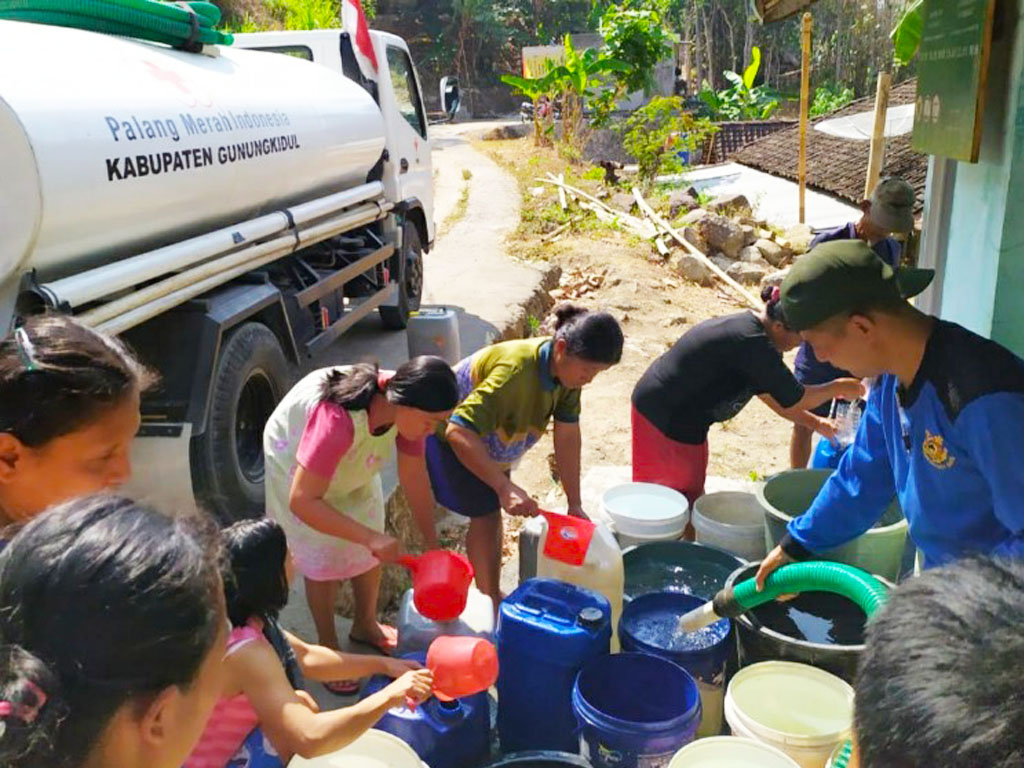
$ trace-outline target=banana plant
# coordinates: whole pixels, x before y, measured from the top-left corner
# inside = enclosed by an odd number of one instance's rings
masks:
[[[909,5],[900,20],[890,34],[894,47],[894,58],[899,65],[905,66],[911,62],[916,55],[920,46],[924,22],[924,0],[914,0]]]

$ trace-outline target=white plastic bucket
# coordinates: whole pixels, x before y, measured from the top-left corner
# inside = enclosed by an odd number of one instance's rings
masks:
[[[688,745],[675,754],[667,768],[798,768],[798,764],[782,751],[767,744],[746,738],[731,736],[720,736],[701,739]]]
[[[306,759],[296,756],[289,763],[289,768],[428,768],[411,747],[395,736],[372,728],[346,747],[335,752],[310,759]]]
[[[689,515],[689,503],[684,495],[668,487],[650,483],[627,483],[610,488],[602,495],[601,510],[613,521],[618,541],[622,548],[651,542],[678,540],[682,535]]]
[[[734,491],[724,491],[705,495],[694,501],[692,519],[698,542],[718,547],[751,562],[762,560],[766,553],[764,510],[754,494]]]
[[[754,739],[779,749],[789,755],[801,768],[824,768],[836,745],[849,736],[852,727],[854,690],[840,678],[811,666],[790,662],[769,661],[746,667],[735,675],[729,685],[725,702],[725,717],[734,735]]]

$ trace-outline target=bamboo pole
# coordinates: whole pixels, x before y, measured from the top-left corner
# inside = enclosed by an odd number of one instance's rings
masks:
[[[891,75],[881,71],[878,76],[876,93],[874,126],[870,146],[868,170],[865,184],[864,199],[869,199],[880,177],[883,164],[886,144],[885,130],[887,110],[891,85]]]
[[[763,304],[747,291],[737,282],[723,271],[702,252],[688,241],[651,208],[637,187],[633,187],[632,192],[640,210],[652,221],[656,228],[671,236],[700,261],[716,276],[729,287],[751,307],[756,310],[762,310]]]
[[[798,179],[799,191],[799,223],[805,223],[805,205],[807,133],[810,81],[810,61],[812,34],[812,15],[807,11],[803,16],[801,37],[802,47],[799,139]]]

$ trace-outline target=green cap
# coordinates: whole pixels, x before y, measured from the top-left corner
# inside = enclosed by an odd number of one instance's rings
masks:
[[[836,315],[878,305],[883,305],[918,295],[929,285],[934,276],[934,270],[905,268],[896,270],[884,263],[863,240],[843,240],[823,243],[796,261],[781,285],[780,302],[788,327],[796,332],[810,329]]]

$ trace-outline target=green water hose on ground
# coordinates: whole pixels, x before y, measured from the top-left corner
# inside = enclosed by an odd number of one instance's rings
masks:
[[[28,22],[73,28],[163,43],[173,47],[193,52],[199,51],[203,45],[230,45],[233,41],[232,35],[213,29],[221,20],[220,10],[212,3],[202,2],[175,3],[152,0],[0,0],[0,19]]]
[[[712,601],[682,616],[679,621],[679,627],[685,631],[694,631],[721,618],[734,617],[783,595],[812,591],[831,592],[842,596],[858,604],[869,618],[887,599],[885,587],[870,574],[851,566],[833,562],[817,561],[782,566],[767,578],[764,590],[759,592],[754,579],[748,579],[717,593]]]

